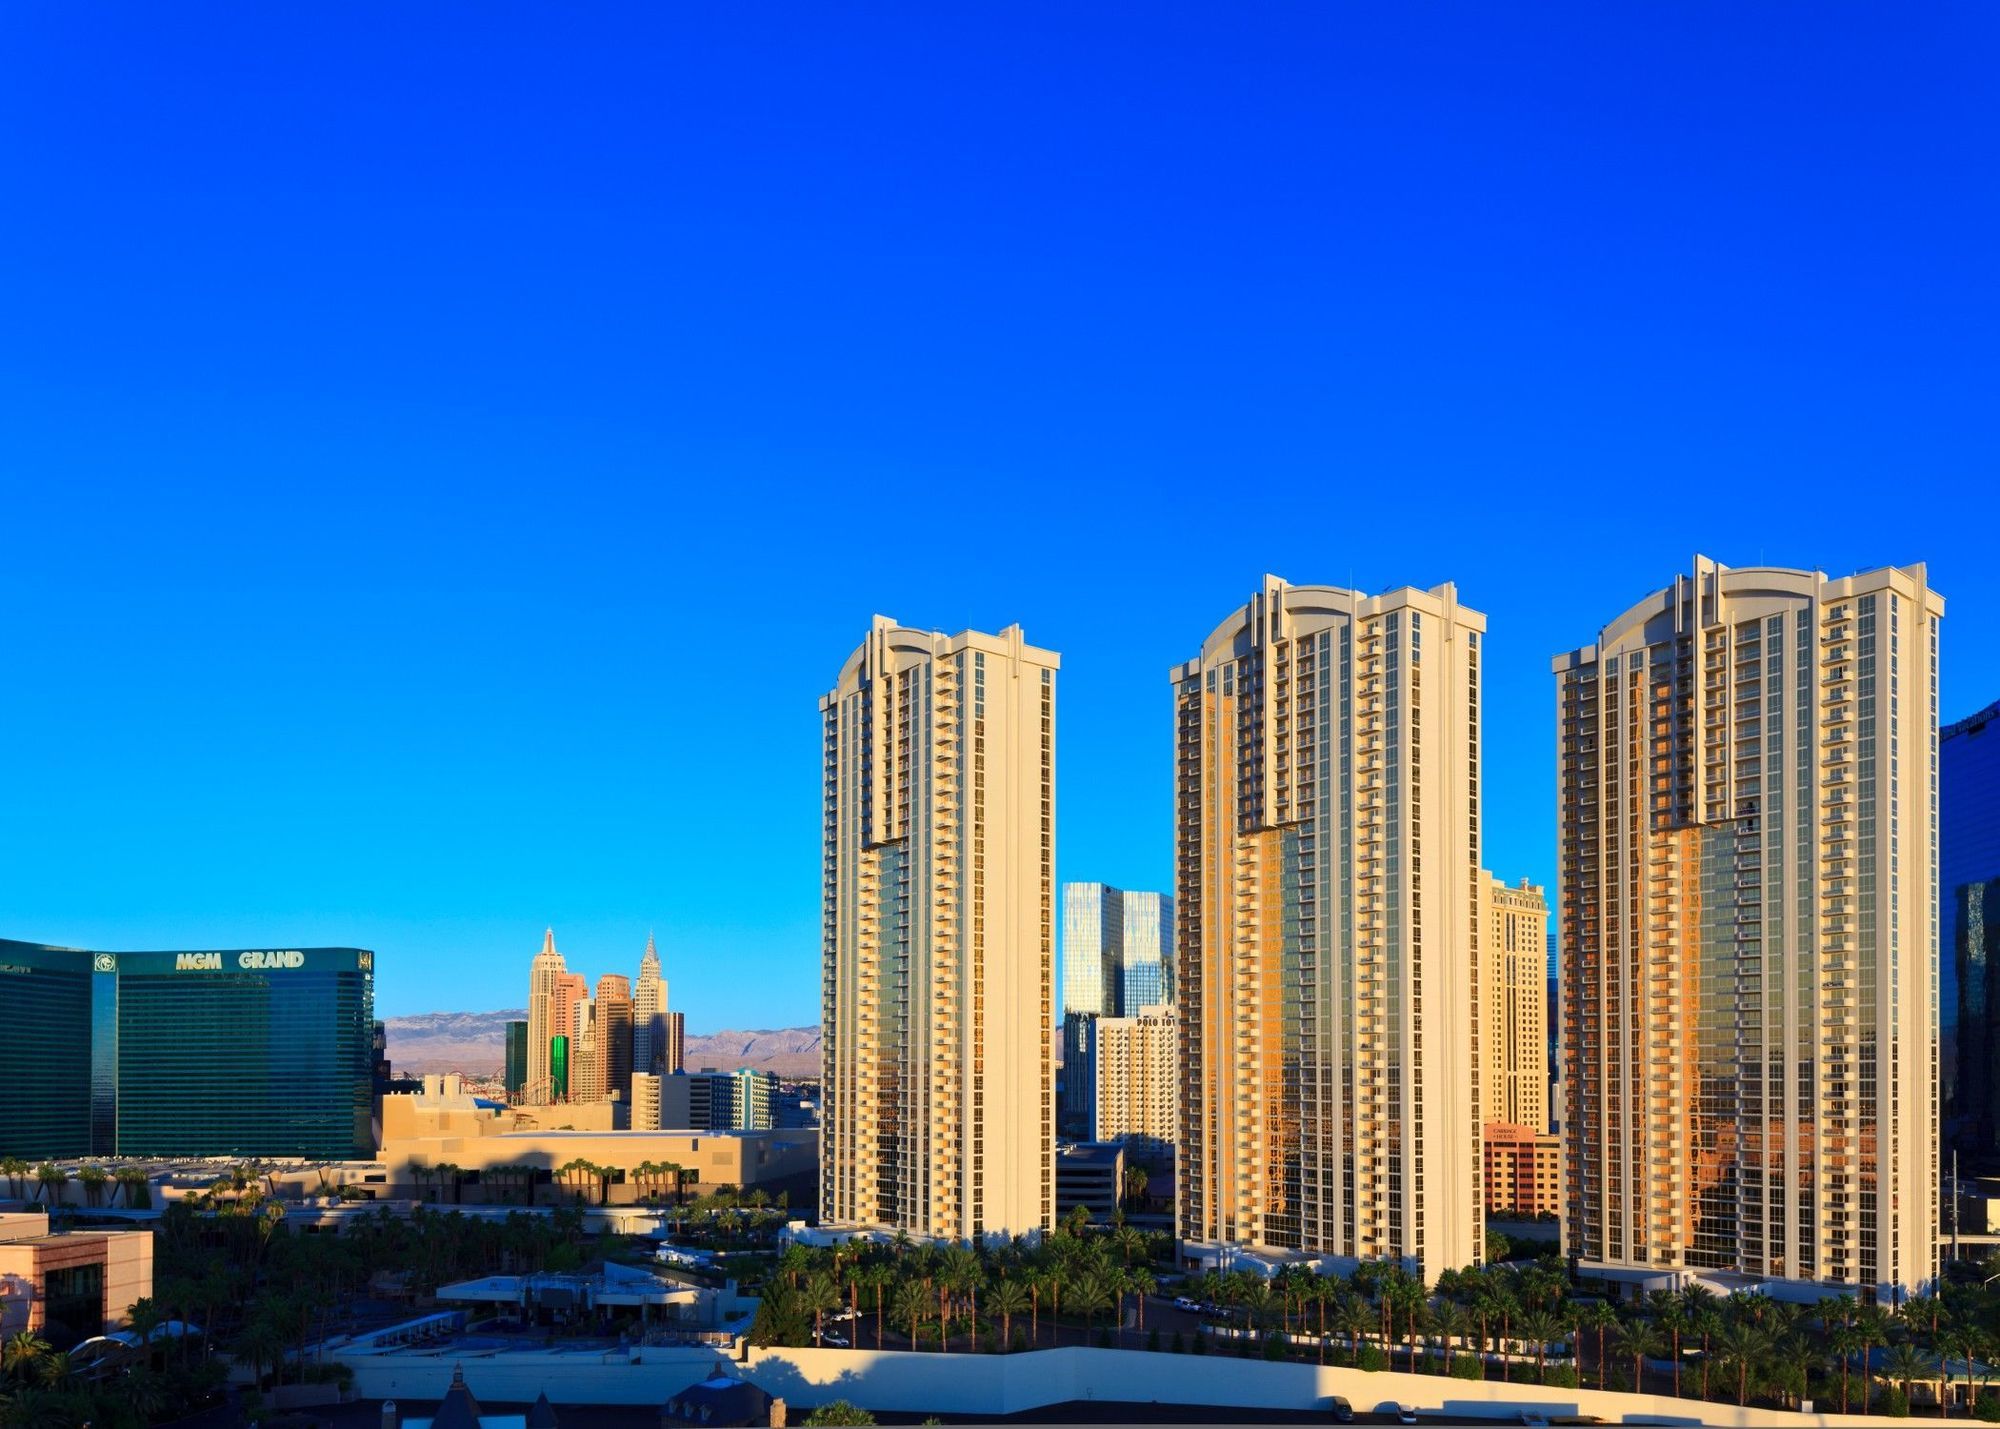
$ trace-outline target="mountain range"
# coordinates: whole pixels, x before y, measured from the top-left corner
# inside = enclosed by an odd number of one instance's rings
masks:
[[[416,1074],[453,1072],[477,1076],[499,1076],[504,1070],[505,1022],[526,1019],[526,1009],[507,1009],[488,1012],[436,1012],[384,1019],[389,1060],[394,1071]],[[756,1067],[790,1078],[819,1075],[821,1038],[818,1026],[780,1029],[723,1030],[700,1035],[688,1034],[683,1061],[689,1069]]]

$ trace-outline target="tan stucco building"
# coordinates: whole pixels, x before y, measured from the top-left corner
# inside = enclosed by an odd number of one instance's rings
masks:
[[[340,1168],[333,1180],[364,1185],[380,1175],[378,1195],[408,1195],[437,1184],[430,1176],[416,1174],[445,1164],[480,1173],[480,1184],[459,1189],[467,1203],[492,1203],[521,1195],[527,1182],[521,1177],[487,1175],[497,1168],[525,1166],[551,1172],[578,1158],[629,1172],[646,1162],[674,1163],[695,1174],[688,1190],[734,1186],[747,1189],[811,1180],[818,1148],[813,1131],[696,1132],[616,1129],[613,1103],[535,1108],[519,1113],[466,1095],[455,1076],[431,1077],[422,1093],[384,1096],[380,1172],[367,1172],[357,1165]],[[648,1189],[629,1176],[609,1189],[609,1201],[615,1204],[639,1199]]]
[[[1548,907],[1543,889],[1524,879],[1514,887],[1488,875],[1481,875],[1485,904],[1480,997],[1481,1031],[1479,1051],[1483,1088],[1481,1111],[1488,1120],[1547,1131],[1549,1078],[1547,937]]]
[[[57,1327],[84,1339],[119,1328],[127,1321],[133,1303],[153,1294],[154,1233],[150,1229],[130,1231],[80,1230],[51,1234],[46,1213],[0,1213],[0,1340],[24,1332],[43,1334]]]
[[[1297,1250],[1337,1258],[1398,1260],[1429,1279],[1483,1255],[1476,973],[1482,948],[1480,846],[1480,647],[1485,617],[1461,605],[1452,585],[1374,595],[1266,578],[1260,590],[1209,634],[1198,656],[1175,669],[1177,885],[1182,1087],[1178,1222],[1193,1255],[1219,1243]]]
[[[1088,1136],[1091,1141],[1125,1143],[1130,1157],[1162,1167],[1171,1163],[1178,1136],[1179,1019],[1173,1006],[1156,1005],[1139,1008],[1132,1016],[1096,1018],[1094,1113]]]
[[[1055,653],[1026,644],[1019,626],[995,634],[918,632],[878,616],[821,704],[823,723],[823,1108],[820,1214],[828,1224],[897,1228],[922,1236],[972,1238],[1035,1233],[1051,1224],[1054,1208],[1053,942]]]
[[[1938,1205],[1937,642],[1943,607],[1921,565],[1832,579],[1813,571],[1728,568],[1698,557],[1692,570],[1606,624],[1595,641],[1556,660],[1564,1072],[1565,1249],[1587,1273],[1638,1281],[1707,1270],[1841,1286],[1889,1302],[1932,1279]]]

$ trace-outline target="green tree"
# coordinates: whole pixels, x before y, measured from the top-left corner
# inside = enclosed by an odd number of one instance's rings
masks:
[[[1579,1306],[1576,1322],[1579,1334],[1585,1331],[1594,1331],[1597,1336],[1599,1356],[1598,1388],[1603,1391],[1608,1361],[1606,1342],[1607,1332],[1619,1324],[1618,1316],[1609,1304],[1600,1300]]]
[[[1884,1361],[1883,1372],[1900,1389],[1904,1399],[1906,1413],[1912,1382],[1919,1379],[1929,1379],[1933,1372],[1931,1362],[1912,1344],[1905,1341],[1896,1344],[1889,1349]]]
[[[930,1305],[928,1290],[916,1279],[898,1281],[892,1302],[892,1314],[899,1324],[907,1324],[911,1351],[915,1351],[921,1322]]]
[[[1029,1294],[1019,1280],[1003,1276],[993,1282],[988,1292],[987,1303],[989,1312],[998,1315],[1002,1322],[1002,1342],[1012,1345],[1011,1328],[1013,1318],[1029,1309]]]
[[[1633,1367],[1633,1385],[1635,1392],[1643,1392],[1644,1360],[1657,1357],[1662,1351],[1664,1343],[1652,1323],[1642,1319],[1635,1318],[1621,1325],[1616,1335],[1617,1352],[1631,1359]]]
[[[824,1315],[840,1304],[839,1287],[831,1276],[822,1271],[816,1271],[807,1277],[796,1293],[801,1312],[812,1317],[815,1346],[824,1343]]]
[[[1536,1357],[1536,1382],[1546,1383],[1546,1353],[1548,1344],[1561,1338],[1565,1325],[1551,1311],[1536,1309],[1524,1314],[1519,1325],[1520,1332],[1533,1346]]]
[[[1769,1335],[1758,1326],[1753,1315],[1744,1315],[1731,1320],[1716,1341],[1716,1353],[1721,1364],[1734,1370],[1737,1378],[1737,1405],[1746,1406],[1753,1373],[1760,1372],[1764,1358],[1772,1348]]]
[[[835,1400],[817,1407],[801,1421],[804,1425],[822,1426],[857,1426],[874,1425],[877,1421],[871,1413],[844,1400]]]

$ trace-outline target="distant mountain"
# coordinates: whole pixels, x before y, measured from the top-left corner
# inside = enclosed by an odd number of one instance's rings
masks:
[[[384,1019],[392,1069],[413,1074],[453,1072],[494,1077],[504,1072],[505,1022],[526,1019],[525,1008],[479,1013],[439,1012]],[[689,1034],[685,1051],[685,1064],[692,1069],[753,1066],[785,1076],[816,1076],[820,1069],[821,1034],[817,1026],[785,1029],[725,1030],[708,1034]]]

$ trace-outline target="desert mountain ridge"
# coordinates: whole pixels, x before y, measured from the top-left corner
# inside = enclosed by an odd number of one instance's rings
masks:
[[[490,1012],[434,1012],[384,1019],[388,1056],[394,1071],[416,1074],[455,1072],[468,1075],[497,1076],[504,1070],[505,1022],[526,1019],[526,1009],[504,1009]],[[818,1026],[777,1029],[729,1029],[703,1034],[688,1034],[684,1062],[691,1069],[755,1067],[789,1077],[819,1075],[821,1036]]]

